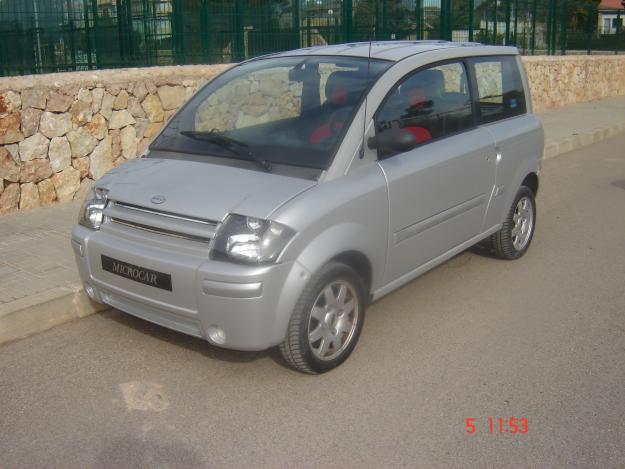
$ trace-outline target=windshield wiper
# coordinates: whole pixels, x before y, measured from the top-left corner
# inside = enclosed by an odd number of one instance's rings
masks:
[[[193,139],[207,141],[227,150],[243,159],[257,163],[264,171],[271,172],[272,167],[269,161],[258,158],[254,155],[247,144],[226,136],[214,130],[212,131],[180,131],[180,134]]]

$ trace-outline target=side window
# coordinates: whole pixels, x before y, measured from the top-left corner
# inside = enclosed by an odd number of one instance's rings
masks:
[[[474,127],[471,99],[465,66],[460,62],[453,62],[419,71],[409,76],[396,85],[378,111],[375,118],[376,134],[378,136],[391,129],[401,129],[414,135],[417,146]],[[399,152],[380,144],[378,148],[379,158],[386,158]]]
[[[478,118],[480,123],[488,123],[526,113],[526,100],[521,77],[515,57],[508,56],[506,57],[488,57],[472,59],[471,61],[477,86],[478,96],[478,106],[479,114]]]

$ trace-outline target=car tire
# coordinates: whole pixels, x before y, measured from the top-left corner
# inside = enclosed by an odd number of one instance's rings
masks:
[[[312,374],[324,373],[342,364],[349,356],[355,347],[360,335],[364,321],[367,297],[364,283],[356,271],[348,265],[337,262],[330,262],[312,276],[297,302],[290,320],[286,338],[280,346],[281,354],[289,366],[301,372]]]
[[[521,186],[516,195],[501,229],[490,237],[490,246],[494,254],[501,259],[510,260],[520,259],[528,250],[532,240],[536,224],[536,206],[534,192],[526,186]]]

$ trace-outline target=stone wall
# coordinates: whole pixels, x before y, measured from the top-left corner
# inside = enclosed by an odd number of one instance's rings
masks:
[[[536,56],[523,58],[531,89],[535,112],[557,108],[580,102],[586,102],[616,96],[625,95],[625,56],[607,55],[601,55],[590,56],[583,55],[579,56]]]
[[[112,168],[141,154],[171,115],[206,81],[229,66],[227,65],[171,67],[58,74],[7,78],[0,79],[0,214],[18,209],[25,209],[83,198],[95,180]]]
[[[19,209],[24,209],[82,198],[93,182],[111,168],[142,153],[170,116],[205,82],[230,65],[204,65],[196,66],[145,68],[0,78],[0,214]],[[536,112],[576,103],[625,94],[625,56],[590,56],[540,57],[524,57]],[[261,110],[267,108],[268,112],[284,112],[259,99],[258,103],[236,118],[263,120]],[[223,102],[220,98],[208,104],[202,116],[208,126],[219,128],[218,123],[212,122],[210,108]],[[294,109],[298,106],[298,90],[293,89],[282,101]],[[264,90],[266,97],[272,97],[272,90]],[[246,83],[242,87],[255,85]]]

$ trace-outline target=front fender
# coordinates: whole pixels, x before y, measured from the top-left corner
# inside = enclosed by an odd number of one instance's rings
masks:
[[[388,190],[385,177],[377,164],[370,164],[340,178],[323,183],[302,194],[281,209],[275,216],[276,221],[291,227],[298,233],[282,254],[281,261],[296,261],[312,273],[340,254],[358,252],[368,259],[371,269],[371,287],[376,288],[383,279],[387,250],[388,224]]]
[[[274,342],[279,343],[286,337],[288,325],[294,308],[298,300],[312,275],[333,258],[348,251],[358,251],[367,257],[372,268],[372,275],[383,275],[377,272],[375,260],[370,258],[370,253],[375,251],[376,240],[372,234],[367,232],[364,226],[353,223],[344,223],[346,224],[335,225],[318,234],[300,253],[295,261],[282,290],[276,310],[274,326]]]
[[[358,252],[366,257],[371,267],[371,276],[372,284],[377,284],[377,280],[383,276],[383,270],[379,266],[384,266],[385,249],[379,250],[384,244],[383,240],[379,240],[367,227],[354,223],[345,223],[329,227],[315,237],[298,256],[297,261],[311,272],[315,272],[332,259],[346,252]]]

